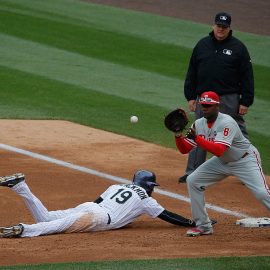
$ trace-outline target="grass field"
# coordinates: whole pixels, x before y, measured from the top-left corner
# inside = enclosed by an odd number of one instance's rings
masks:
[[[0,0],[0,56],[1,60],[0,65],[1,89],[0,94],[0,118],[33,119],[63,119],[122,134],[169,147],[175,147],[174,142],[163,125],[163,118],[165,113],[178,106],[187,107],[183,92],[183,82],[192,49],[198,39],[209,32],[210,26],[164,17],[98,5],[89,4],[73,0]],[[270,99],[269,85],[270,61],[270,37],[246,33],[234,32],[246,45],[251,53],[254,68],[256,91],[256,99],[246,119],[252,142],[257,146],[261,153],[265,172],[270,173],[269,141],[270,133],[270,115],[265,113],[269,111]],[[118,263],[112,263],[109,268],[106,263],[97,265],[76,264],[68,266],[35,266],[28,269],[89,269],[123,269],[120,265],[132,270],[131,265],[137,265],[136,269],[141,269],[141,264],[147,268],[168,269],[168,263],[175,270],[181,263],[181,269],[227,269],[228,263],[231,269],[246,269],[239,267],[243,264],[251,264],[253,269],[267,269],[262,265],[269,265],[269,258],[224,258],[224,259],[186,260],[155,261]],[[129,115],[138,115],[140,120],[137,125],[129,125]],[[238,261],[240,266],[235,266]]]
[[[88,269],[109,270],[140,270],[144,269],[151,270],[177,269],[186,270],[228,270],[226,269],[235,270],[268,270],[270,266],[270,258],[261,256],[262,257],[251,257],[247,258],[239,257],[210,258],[190,259],[182,259],[160,260],[115,261],[101,262],[77,263],[50,264],[38,265],[27,265],[27,269],[32,270],[49,270],[53,269],[62,270],[62,269],[69,270],[84,270]],[[18,270],[25,269],[26,266],[15,266],[11,267],[1,267],[0,270],[9,270],[7,269]]]

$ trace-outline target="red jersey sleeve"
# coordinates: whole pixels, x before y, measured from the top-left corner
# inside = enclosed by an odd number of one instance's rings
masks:
[[[193,147],[194,146],[190,144],[183,136],[178,136],[180,137],[175,137],[176,145],[178,149],[182,154],[186,154],[186,153],[190,152]]]
[[[197,136],[195,140],[195,141],[199,147],[200,146],[203,149],[213,154],[218,157],[222,156],[227,149],[229,147],[221,143],[213,142],[205,140],[203,137],[199,136]]]

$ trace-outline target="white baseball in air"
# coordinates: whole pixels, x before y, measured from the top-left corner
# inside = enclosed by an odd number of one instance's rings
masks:
[[[137,123],[138,121],[138,117],[136,116],[131,116],[130,118],[130,122],[133,123]]]

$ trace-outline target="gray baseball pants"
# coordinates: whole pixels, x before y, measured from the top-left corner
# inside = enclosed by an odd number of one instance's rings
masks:
[[[205,200],[204,193],[206,188],[211,185],[220,181],[226,177],[232,175],[238,177],[252,192],[258,200],[262,202],[270,212],[270,191],[261,167],[261,162],[259,153],[255,147],[251,146],[248,152],[249,154],[243,158],[241,158],[237,161],[225,163],[215,156],[205,162],[187,177],[187,183],[189,194],[191,201],[191,207],[193,220],[196,222],[196,226],[206,227],[210,227],[212,226],[205,207]]]

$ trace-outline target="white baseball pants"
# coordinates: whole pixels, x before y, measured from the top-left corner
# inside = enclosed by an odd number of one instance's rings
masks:
[[[42,203],[30,190],[28,186],[25,181],[19,183],[12,188],[13,191],[22,197],[26,205],[32,214],[35,220],[38,223],[30,225],[21,223],[24,227],[24,230],[21,237],[32,237],[42,235],[46,235],[60,233],[82,232],[106,230],[108,221],[108,215],[106,211],[101,207],[97,204],[92,202],[88,202],[81,204],[76,207],[65,210],[49,211],[46,208]]]

